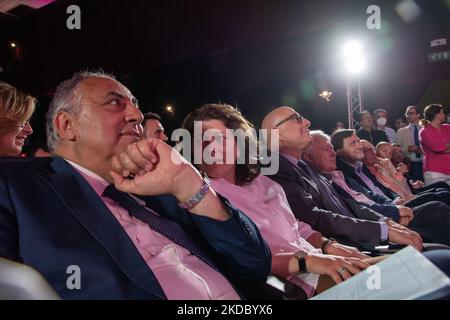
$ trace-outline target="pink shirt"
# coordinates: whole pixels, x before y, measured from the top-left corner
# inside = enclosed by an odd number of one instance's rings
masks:
[[[103,192],[109,183],[98,175],[72,162],[67,160],[86,180],[102,200],[126,232],[141,255],[155,275],[165,294],[168,299],[190,299],[197,300],[209,299],[213,300],[222,299],[240,299],[236,292],[226,278],[185,249],[153,230],[145,223],[129,215],[128,212],[111,199],[102,196]],[[140,199],[135,198],[139,203],[144,204]]]
[[[314,251],[321,253],[321,249],[316,249],[305,240],[315,233],[308,224],[297,221],[289,205],[284,191],[280,185],[265,176],[260,175],[248,185],[240,186],[233,185],[223,178],[219,179],[211,179],[213,188],[219,193],[225,197],[235,206],[241,210],[254,221],[263,237],[267,242],[271,250],[273,255],[279,253],[291,253],[301,250],[309,252]],[[288,279],[303,288],[309,297],[314,294],[319,275],[308,273],[291,276]]]
[[[450,153],[444,153],[446,143],[450,142],[450,125],[446,124],[442,124],[439,132],[439,130],[431,125],[423,128],[420,132],[420,140],[424,153],[423,164],[424,172],[430,171],[442,173],[450,176]]]
[[[376,203],[367,197],[367,196],[360,192],[358,192],[350,188],[346,182],[345,179],[344,175],[342,171],[334,170],[331,174],[332,181],[338,185],[342,188],[350,195],[351,195],[353,199],[361,203],[364,203],[370,206],[371,206]]]

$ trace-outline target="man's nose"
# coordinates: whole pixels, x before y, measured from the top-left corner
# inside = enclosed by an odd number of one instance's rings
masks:
[[[304,118],[302,122],[302,123],[305,128],[309,128],[311,124],[311,123],[308,119]]]
[[[142,123],[144,118],[142,113],[136,105],[130,101],[128,101],[127,104],[126,108],[126,112],[125,121],[127,122]]]

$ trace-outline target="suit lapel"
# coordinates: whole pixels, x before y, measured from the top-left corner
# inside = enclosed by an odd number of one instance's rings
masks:
[[[303,185],[306,183],[310,185],[317,193],[320,193],[317,185],[301,167],[292,163],[287,159],[285,159],[282,155],[281,157],[286,163],[286,165],[290,167],[294,173],[296,179],[299,183]]]
[[[91,235],[101,244],[124,273],[138,286],[150,292],[162,300],[166,298],[156,278],[142,257],[125,231],[106,206],[91,187],[82,176],[77,173],[69,163],[60,158],[55,158],[51,165],[57,174],[55,175],[44,175],[38,172],[42,179],[51,186],[51,187],[68,209]]]
[[[369,186],[363,181],[351,166],[346,163],[342,160],[341,160],[339,156],[338,156],[336,160],[338,165],[338,169],[342,171],[345,174],[343,175],[347,175],[353,178],[354,179],[365,188],[368,190],[370,190]]]

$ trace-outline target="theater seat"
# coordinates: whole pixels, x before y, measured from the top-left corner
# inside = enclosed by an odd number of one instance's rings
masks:
[[[0,300],[56,300],[60,299],[56,293],[39,273],[31,267],[2,258],[0,258]]]

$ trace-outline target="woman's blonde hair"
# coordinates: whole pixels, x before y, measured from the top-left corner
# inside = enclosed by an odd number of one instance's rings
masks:
[[[35,109],[36,102],[35,98],[20,91],[14,87],[4,82],[0,82],[0,134],[3,134],[28,121]]]

